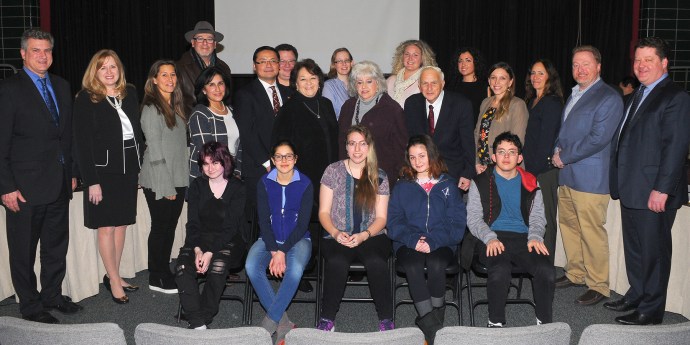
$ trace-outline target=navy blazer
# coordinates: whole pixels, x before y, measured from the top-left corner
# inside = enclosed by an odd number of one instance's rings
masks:
[[[450,91],[444,91],[444,96],[440,111],[435,109],[438,118],[432,138],[447,166],[451,176],[457,179],[464,177],[472,180],[475,174],[475,164],[474,125],[472,103],[463,95]],[[417,93],[407,98],[404,109],[409,137],[424,134],[429,135],[428,111],[423,93]]]
[[[0,81],[0,195],[19,190],[30,205],[39,205],[55,202],[65,183],[71,197],[72,157],[72,99],[69,83],[56,75],[50,74],[50,80],[53,88],[60,117],[59,125],[55,126],[51,115],[39,90],[26,72],[22,69],[16,75]],[[59,163],[62,155],[64,163]]]
[[[555,146],[560,148],[560,158],[565,166],[559,173],[559,185],[564,185],[581,192],[600,194],[609,194],[609,161],[611,140],[620,121],[623,111],[623,104],[620,95],[613,89],[600,79],[581,97],[571,110],[567,118],[562,123]],[[565,109],[562,118],[565,114]]]
[[[670,77],[666,78],[658,83],[639,106],[635,116],[619,139],[620,124],[612,141],[611,167],[610,176],[611,196],[615,199],[619,198],[625,207],[636,209],[648,209],[647,203],[652,189],[669,195],[666,206],[670,208],[677,208],[688,202],[687,173],[685,163],[690,141],[690,96],[672,81]],[[626,103],[626,110],[631,105]]]

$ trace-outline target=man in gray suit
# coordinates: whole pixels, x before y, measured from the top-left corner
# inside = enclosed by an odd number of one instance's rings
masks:
[[[604,227],[609,200],[609,171],[610,143],[623,112],[623,105],[620,95],[600,78],[601,62],[601,55],[597,48],[590,46],[580,46],[573,50],[572,68],[573,76],[577,84],[573,89],[563,113],[563,122],[556,142],[552,161],[555,166],[561,169],[559,176],[559,224],[567,260],[564,276],[556,280],[556,287],[561,288],[576,285],[586,285],[588,289],[584,294],[577,298],[576,303],[583,305],[595,304],[610,295],[609,284],[609,256],[607,231]]]

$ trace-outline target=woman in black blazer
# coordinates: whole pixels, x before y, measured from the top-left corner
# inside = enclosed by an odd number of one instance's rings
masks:
[[[117,54],[111,50],[104,49],[97,52],[90,61],[82,81],[82,89],[77,95],[74,106],[74,134],[77,160],[84,185],[84,221],[87,228],[98,229],[98,241],[99,251],[107,273],[103,278],[104,285],[112,294],[113,301],[119,304],[129,303],[125,292],[134,292],[139,288],[129,284],[120,277],[119,268],[124,244],[127,225],[135,223],[136,215],[138,173],[140,169],[142,153],[139,146],[143,143],[138,100],[135,89],[126,83],[123,66]]]

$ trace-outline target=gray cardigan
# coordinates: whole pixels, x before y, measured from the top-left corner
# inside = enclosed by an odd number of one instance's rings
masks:
[[[157,201],[167,196],[176,195],[175,187],[187,187],[189,182],[189,170],[186,125],[182,119],[176,116],[176,125],[171,129],[167,128],[163,117],[153,105],[145,105],[141,113],[141,126],[144,133],[147,145],[139,178],[139,184],[143,187],[155,191]]]

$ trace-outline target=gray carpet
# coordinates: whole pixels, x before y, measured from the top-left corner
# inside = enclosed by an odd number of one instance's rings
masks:
[[[168,295],[148,290],[148,273],[144,271],[128,281],[142,287],[139,291],[129,294],[130,303],[126,305],[118,305],[111,301],[109,294],[101,284],[100,294],[79,302],[85,309],[74,315],[64,315],[58,312],[51,312],[63,323],[73,324],[78,323],[115,322],[123,328],[129,344],[134,344],[134,329],[139,323],[148,322],[186,327],[185,321],[177,325],[175,317],[178,306],[178,295]],[[620,314],[605,309],[601,304],[585,307],[577,305],[573,301],[586,289],[577,287],[556,290],[553,306],[554,312],[554,321],[568,322],[573,332],[571,344],[576,344],[584,328],[590,324],[607,323],[614,323],[614,317]],[[336,319],[336,330],[343,332],[368,332],[377,330],[377,319],[375,309],[372,303],[342,303]],[[220,311],[211,325],[212,328],[240,327],[242,316],[241,305],[237,302],[223,300],[220,305]],[[507,310],[508,327],[534,325],[535,321],[534,311],[531,306],[517,305],[508,305]],[[293,303],[288,310],[289,317],[300,327],[314,327],[314,304]],[[415,311],[413,305],[403,305],[397,310],[396,323],[398,327],[414,326]],[[13,297],[0,302],[0,316],[21,317]],[[478,306],[475,315],[478,326],[485,326],[487,319],[487,306]],[[667,312],[664,319],[664,325],[688,321],[681,315]],[[252,319],[254,326],[258,324],[265,314],[259,303],[254,303]],[[458,325],[457,313],[450,306],[446,311],[446,326]],[[368,289],[364,287],[354,287],[345,292],[349,296],[368,296]],[[463,311],[465,324],[469,325],[466,291],[463,291]],[[485,288],[474,288],[474,299],[485,298]],[[237,284],[226,289],[226,293],[241,293],[243,286]],[[531,285],[526,281],[523,297],[532,297]],[[397,296],[407,298],[408,294],[406,289],[400,289]],[[473,278],[473,282],[481,282],[482,278]],[[619,295],[613,294],[612,298],[617,299]],[[557,269],[559,277],[562,269]],[[303,296],[299,291],[297,296]]]

